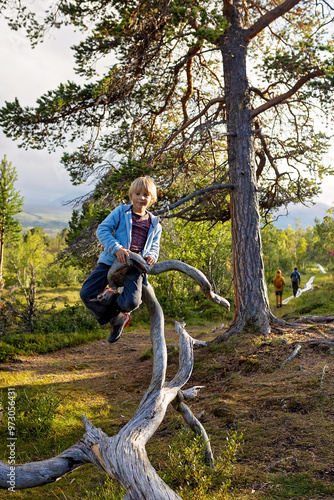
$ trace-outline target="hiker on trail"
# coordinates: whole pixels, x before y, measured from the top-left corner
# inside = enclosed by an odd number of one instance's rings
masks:
[[[281,271],[282,270],[277,270],[277,272],[273,281],[275,288],[276,302],[276,306],[277,308],[282,307],[282,302],[283,290],[285,283],[284,277],[282,276]]]
[[[107,275],[111,266],[116,259],[122,264],[126,264],[130,251],[139,254],[146,260],[148,265],[154,265],[158,258],[161,233],[162,229],[158,218],[146,209],[155,202],[157,197],[156,187],[152,179],[148,177],[138,177],[131,185],[129,191],[130,204],[126,205],[122,203],[110,213],[102,223],[98,226],[96,234],[98,239],[104,248],[99,257],[97,265],[85,281],[80,292],[80,296],[85,305],[95,316],[101,325],[111,322],[111,331],[108,341],[112,343],[117,341],[130,320],[130,313],[141,305],[142,287],[146,279],[146,274],[134,267],[129,268],[124,277],[123,291],[120,293],[108,287]]]
[[[300,274],[297,269],[297,267],[295,267],[293,272],[292,272],[290,276],[292,284],[293,294],[295,298],[300,284]]]

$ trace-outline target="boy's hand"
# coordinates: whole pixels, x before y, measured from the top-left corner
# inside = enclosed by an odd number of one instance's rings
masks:
[[[152,265],[156,263],[156,262],[153,257],[152,257],[149,255],[143,258],[147,261],[148,265]]]
[[[122,248],[121,248],[115,254],[118,260],[121,264],[126,264],[127,260],[129,257],[130,251],[126,249]]]

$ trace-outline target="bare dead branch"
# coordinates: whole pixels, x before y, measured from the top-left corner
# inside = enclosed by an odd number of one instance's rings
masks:
[[[234,188],[234,184],[230,183],[226,183],[224,184],[216,184],[212,186],[207,187],[197,191],[185,197],[171,205],[169,205],[163,209],[160,210],[155,212],[154,211],[155,215],[162,215],[171,210],[181,205],[194,198],[202,195],[208,192],[216,190],[227,189],[232,189]]]
[[[288,358],[284,361],[282,363],[280,367],[281,368],[288,362],[292,360],[295,356],[296,357],[299,352],[301,348],[301,345],[299,344],[297,344],[294,349],[293,351]]]

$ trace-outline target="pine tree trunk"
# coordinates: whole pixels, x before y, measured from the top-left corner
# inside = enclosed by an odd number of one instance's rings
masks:
[[[228,153],[230,180],[235,186],[231,194],[231,217],[235,303],[235,317],[234,328],[238,331],[245,329],[255,329],[265,334],[270,332],[269,321],[270,311],[265,280],[260,227],[260,218],[255,165],[254,146],[248,83],[246,71],[247,42],[242,27],[242,0],[235,0],[233,4],[225,3],[225,14],[231,24],[222,38],[220,47],[222,52],[224,72],[227,120],[228,144]]]

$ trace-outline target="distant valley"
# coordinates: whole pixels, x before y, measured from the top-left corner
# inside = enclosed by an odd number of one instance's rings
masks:
[[[17,215],[17,219],[21,222],[24,232],[36,226],[42,227],[47,235],[51,237],[54,237],[65,228],[70,226],[68,223],[71,218],[73,208],[68,205],[61,205],[57,200],[53,204],[52,202],[43,204],[33,204],[29,203],[25,204],[23,212]]]
[[[292,205],[288,205],[288,210],[281,208],[274,216],[274,225],[280,229],[286,229],[290,225],[293,229],[297,224],[305,229],[309,226],[313,226],[315,218],[321,220],[327,215],[326,211],[331,208],[331,206],[323,203],[317,203],[313,206],[307,207],[301,204]]]
[[[56,201],[42,204],[26,203],[24,206],[24,211],[17,216],[20,221],[25,232],[33,227],[39,226],[43,228],[48,236],[53,237],[63,229],[69,227],[68,223],[71,218],[73,209],[71,205],[62,205],[62,200],[54,200]],[[321,220],[326,216],[326,212],[331,206],[322,203],[318,203],[311,207],[306,207],[300,204],[296,205],[290,205],[288,208],[288,214],[282,209],[274,215],[274,225],[280,229],[286,229],[289,225],[293,228],[298,224],[305,229],[309,226],[313,226],[315,217]]]

